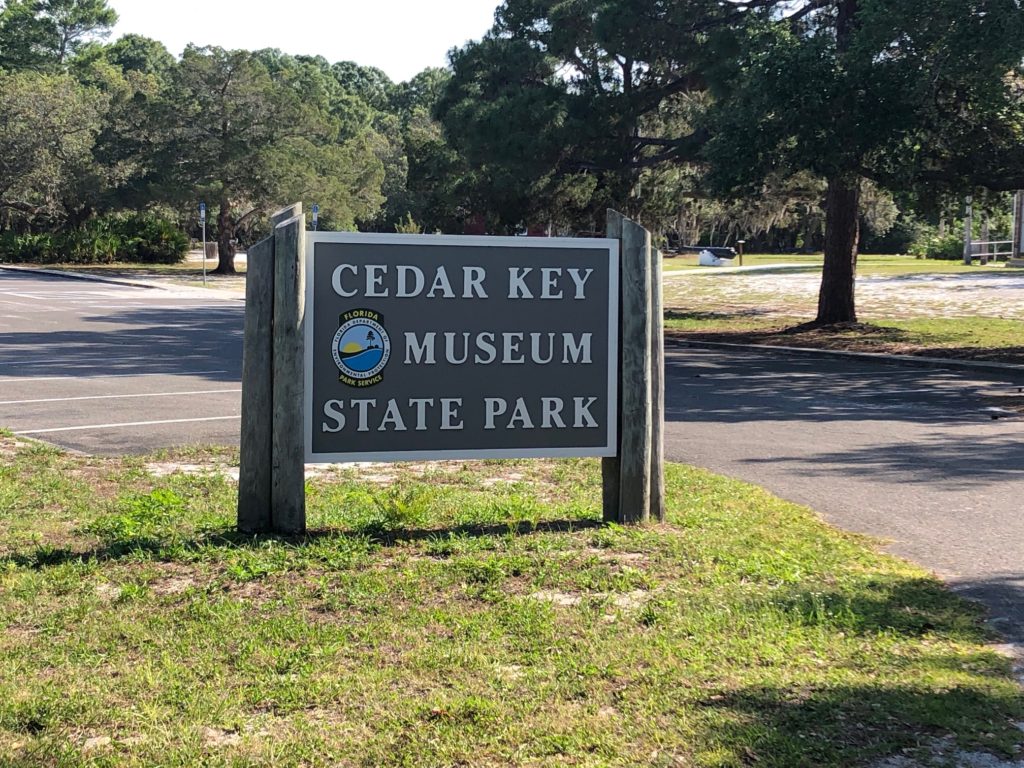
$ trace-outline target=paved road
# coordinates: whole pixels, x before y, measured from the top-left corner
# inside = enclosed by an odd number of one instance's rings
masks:
[[[114,454],[196,443],[238,443],[243,302],[192,289],[168,291],[48,277],[0,270],[0,425],[26,435],[90,453]]]
[[[671,347],[667,351],[667,454],[669,459],[694,464],[761,485],[783,497],[814,508],[839,527],[890,539],[890,550],[934,569],[965,594],[984,600],[992,609],[997,625],[1019,643],[1024,641],[1024,419],[992,419],[980,410],[989,405],[984,396],[1016,392],[1024,376],[996,376],[962,371],[917,369],[843,359]]]
[[[1024,643],[1024,448],[1022,419],[992,420],[980,411],[984,397],[1024,383],[1024,377],[990,377],[986,374],[895,367],[871,362],[670,347],[667,356],[667,444],[669,457],[763,485],[783,497],[810,506],[841,527],[892,539],[891,550],[932,568],[967,593],[988,603],[1005,631]],[[193,443],[237,444],[239,424],[242,302],[195,290],[161,291],[25,275],[0,270],[0,425],[65,447],[101,454],[137,452]]]

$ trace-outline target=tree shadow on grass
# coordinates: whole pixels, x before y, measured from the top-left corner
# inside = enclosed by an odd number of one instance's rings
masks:
[[[162,560],[178,560],[184,555],[212,549],[229,550],[259,550],[275,544],[298,549],[335,541],[342,550],[372,547],[389,547],[418,542],[444,542],[456,538],[471,538],[521,536],[536,534],[568,534],[601,527],[605,524],[598,519],[583,518],[573,520],[525,521],[489,524],[470,524],[439,528],[388,528],[370,523],[350,530],[334,529],[311,530],[300,536],[242,533],[233,528],[212,528],[187,537],[144,535],[109,538],[100,545],[90,549],[39,546],[30,551],[11,553],[0,557],[0,568],[7,566],[39,570],[76,562],[106,562],[133,558],[143,555]]]
[[[881,576],[858,581],[847,589],[823,587],[811,588],[799,585],[781,589],[771,596],[769,605],[793,622],[803,626],[825,628],[847,636],[889,634],[905,638],[929,635],[958,642],[974,643],[997,639],[997,634],[982,627],[985,610],[980,604],[957,595],[937,579],[924,577],[896,578]]]
[[[857,638],[879,638],[915,641],[888,651],[898,660],[888,659],[891,676],[879,675],[867,684],[850,684],[851,676],[869,673],[856,652],[833,665],[824,681],[820,675],[806,683],[724,686],[695,703],[723,733],[722,742],[742,745],[741,763],[778,766],[872,765],[866,761],[920,748],[939,765],[962,765],[962,750],[979,750],[1003,757],[1019,756],[1019,732],[1013,724],[1024,716],[1024,704],[1014,683],[1008,660],[983,644],[999,638],[982,624],[983,608],[951,592],[933,578],[877,579],[846,590],[797,586],[772,597],[769,603],[792,623],[825,629],[844,642],[862,643]],[[1018,601],[1024,596],[1019,579],[1010,589]],[[932,763],[906,762],[906,768]]]
[[[722,743],[741,745],[738,764],[792,768],[817,768],[824,766],[877,765],[906,768],[914,766],[965,765],[964,752],[984,752],[993,758],[1018,756],[1009,719],[1019,716],[1020,709],[1009,694],[1001,696],[982,686],[960,684],[941,691],[931,687],[880,680],[874,685],[816,685],[784,687],[747,687],[716,694],[697,704],[704,712],[718,715],[712,718]],[[893,755],[901,755],[906,762],[878,762]],[[1000,766],[996,761],[970,764]],[[921,754],[923,761],[911,759]]]

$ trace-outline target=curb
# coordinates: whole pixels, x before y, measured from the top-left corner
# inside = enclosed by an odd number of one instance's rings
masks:
[[[773,272],[794,272],[815,270],[820,269],[821,264],[808,264],[785,263],[776,265],[754,265],[742,267],[713,267],[685,269],[663,269],[663,277],[694,276],[708,276],[718,274],[743,274]]]
[[[133,287],[160,290],[168,290],[165,286],[139,281],[122,278],[100,276],[66,271],[4,265],[0,265],[0,270],[64,278],[107,283]]]
[[[956,368],[992,372],[1011,373],[1024,375],[1024,365],[1004,363],[889,354],[768,345],[730,343],[726,342],[713,342],[666,336],[666,342],[678,346],[685,346],[709,348],[748,350],[815,356],[854,359],[911,367],[930,368]]]

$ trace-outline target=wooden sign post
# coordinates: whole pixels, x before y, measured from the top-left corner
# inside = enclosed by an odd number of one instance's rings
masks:
[[[308,233],[300,204],[276,212],[273,235],[248,250],[238,520],[240,532],[303,535],[306,530],[304,467],[306,461],[598,456],[604,458],[604,518],[621,524],[664,520],[663,437],[664,400],[661,259],[644,227],[609,210],[607,239],[534,239]]]
[[[271,217],[272,234],[249,249],[247,254],[246,291],[242,385],[241,439],[238,507],[238,528],[245,533],[301,533],[305,530],[301,431],[302,343],[301,327],[304,293],[302,266],[304,230],[301,202],[276,211]],[[297,464],[294,447],[287,439],[275,438],[278,415],[290,416],[286,397],[293,397],[293,406],[301,409],[295,439],[298,443]],[[298,363],[297,396],[275,372]],[[281,291],[276,290],[281,273]],[[275,402],[283,406],[275,410]]]
[[[620,378],[619,449],[616,457],[603,459],[603,513],[605,521],[625,523],[665,521],[663,428],[664,420],[664,369],[661,253],[652,247],[650,233],[638,224],[615,211],[609,210],[607,216],[607,236],[621,241],[620,297]]]

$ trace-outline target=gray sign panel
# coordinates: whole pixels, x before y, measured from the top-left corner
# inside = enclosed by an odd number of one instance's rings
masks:
[[[305,397],[307,462],[420,459],[615,456],[617,411],[618,241],[601,239],[515,238],[307,233],[306,364]]]

